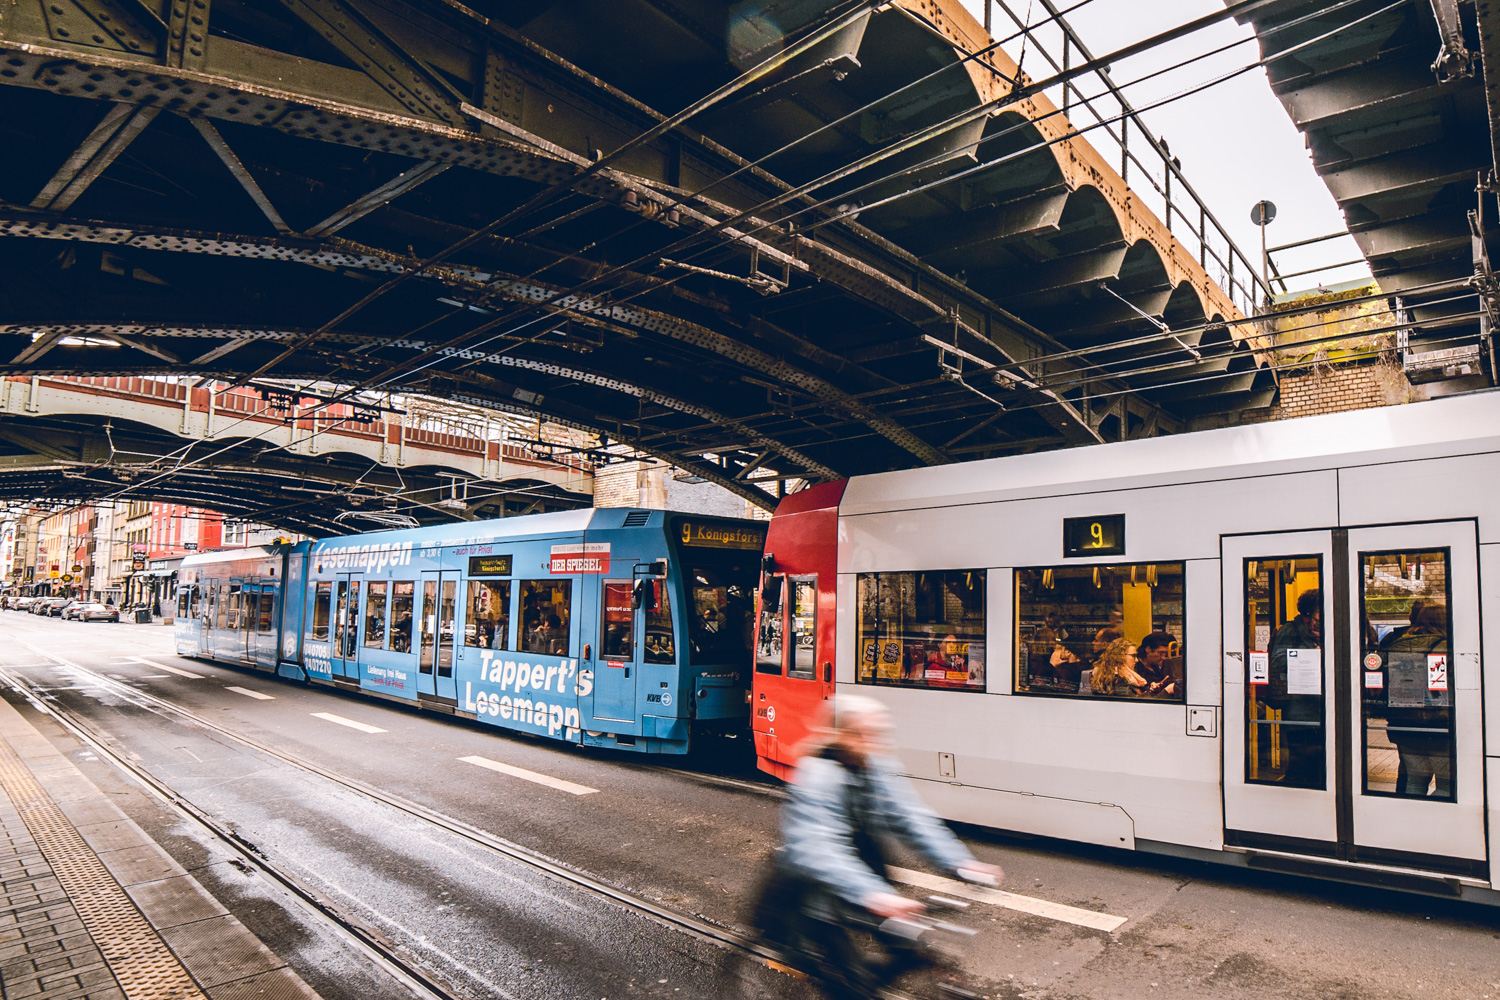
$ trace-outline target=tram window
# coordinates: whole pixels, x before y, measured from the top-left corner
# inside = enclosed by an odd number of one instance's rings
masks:
[[[644,610],[645,623],[643,662],[657,664],[670,664],[676,662],[676,654],[667,581],[663,578],[649,581],[648,586],[654,588],[655,596],[654,607],[648,607]]]
[[[415,585],[414,581],[394,581],[392,586],[389,636],[390,640],[388,648],[393,651],[407,653],[412,649]]]
[[[571,611],[571,580],[527,580],[520,583],[522,643],[522,651],[536,654],[569,656]]]
[[[1361,553],[1361,681],[1364,742],[1365,794],[1455,801],[1457,778],[1454,700],[1450,658],[1451,626],[1449,580],[1449,552],[1445,550]]]
[[[511,648],[509,642],[510,620],[510,580],[471,580],[468,584],[468,592],[464,644],[471,647],[498,649],[503,650]]]
[[[800,679],[813,679],[816,675],[816,656],[817,586],[815,579],[794,579],[790,580],[790,617],[791,633],[787,641],[793,656],[786,675]]]
[[[268,633],[273,630],[274,610],[274,592],[270,590],[263,590],[259,599],[258,631],[262,633]]]
[[[1321,558],[1313,555],[1245,560],[1246,724],[1246,782],[1315,789],[1326,788],[1324,661]]]
[[[694,665],[740,664],[749,658],[755,640],[754,595],[759,569],[756,563],[748,561],[742,564],[706,565],[688,566],[684,578],[691,581],[691,601],[688,618],[688,639],[690,662]],[[779,658],[775,672],[780,672]]]
[[[179,618],[188,618],[190,595],[190,590],[187,588],[181,588],[178,593],[178,605],[177,614]]]
[[[1183,702],[1185,698],[1184,563],[1079,565],[1016,569],[1016,642],[1015,693],[1020,694]]]
[[[370,648],[384,648],[386,636],[386,617],[389,583],[385,581],[371,581],[368,585],[366,599],[364,645]]]
[[[782,674],[784,657],[784,607],[779,603],[774,607],[767,606],[767,602],[763,600],[756,644],[756,656],[755,663],[757,673]]]
[[[985,605],[986,572],[982,570],[934,571],[860,574],[857,578],[856,648],[859,656],[855,681],[862,684],[976,691],[984,691],[986,636]],[[797,580],[792,600],[794,620],[801,589],[809,583]]]
[[[226,627],[230,630],[239,630],[241,626],[241,587],[236,584],[230,586],[228,614]]]
[[[632,601],[632,585],[629,581],[603,583],[603,630],[600,641],[602,657],[617,659],[634,659],[633,640],[634,611]]]
[[[315,589],[312,628],[312,638],[316,641],[328,641],[331,615],[331,584],[327,582],[316,582]],[[237,599],[232,587],[231,601]]]
[[[216,594],[214,614],[214,624],[216,629],[225,629],[226,625],[230,588],[222,583],[217,589]]]

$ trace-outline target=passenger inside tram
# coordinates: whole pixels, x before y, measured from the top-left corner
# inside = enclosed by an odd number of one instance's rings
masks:
[[[1277,629],[1270,642],[1268,690],[1262,696],[1265,703],[1278,713],[1279,739],[1286,755],[1284,783],[1295,787],[1322,788],[1325,784],[1325,749],[1322,725],[1324,700],[1321,692],[1322,594],[1320,589],[1308,589],[1299,594],[1296,602],[1297,616]],[[1311,682],[1298,676],[1298,667],[1291,661],[1308,659],[1311,652],[1317,652],[1316,668],[1320,677]]]
[[[1016,692],[1055,695],[1134,698],[1181,702],[1184,698],[1184,566],[1178,562],[1153,564],[1089,565],[1017,570],[1017,639]],[[1092,683],[1099,660],[1120,639],[1134,650],[1126,682],[1115,682],[1123,673],[1113,664],[1100,671],[1098,688]]]

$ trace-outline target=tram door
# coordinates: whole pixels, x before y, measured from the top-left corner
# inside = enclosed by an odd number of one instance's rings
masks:
[[[634,606],[634,583],[627,580],[602,580],[602,618],[599,636],[599,655],[594,670],[594,685],[592,715],[597,719],[633,722],[636,716],[636,688],[640,670],[640,614]],[[656,581],[644,580],[643,586],[653,586]]]
[[[419,626],[419,662],[418,693],[445,699],[456,703],[456,684],[453,671],[458,573],[454,572],[428,572],[421,575],[420,608],[418,612]]]
[[[813,575],[773,575],[769,587],[763,588],[756,634],[755,679],[756,696],[754,726],[760,755],[781,760],[776,746],[796,747],[806,739],[819,716],[819,703],[833,696],[832,649],[823,649],[821,661],[818,648],[820,605],[818,578]],[[824,594],[822,613],[831,616],[830,594]],[[825,638],[832,633],[825,625]]]
[[[1486,876],[1477,555],[1475,522],[1458,521],[1222,538],[1224,673],[1224,785],[1227,845],[1477,877]]]
[[[263,584],[260,588],[256,626],[256,662],[258,666],[268,669],[274,669],[277,657],[276,600],[277,585],[273,584]]]
[[[360,617],[361,581],[359,577],[342,573],[334,580],[334,603],[330,655],[333,676],[346,678],[357,682],[360,678],[358,629]]]
[[[217,602],[221,597],[219,580],[205,580],[201,584],[199,611],[198,656],[213,657],[213,629],[214,612]]]

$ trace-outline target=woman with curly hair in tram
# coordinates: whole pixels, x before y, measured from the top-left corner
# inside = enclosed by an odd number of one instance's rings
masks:
[[[1117,696],[1133,694],[1147,686],[1147,681],[1133,669],[1136,650],[1134,645],[1124,638],[1118,638],[1110,642],[1095,661],[1089,681],[1091,692],[1096,695]]]

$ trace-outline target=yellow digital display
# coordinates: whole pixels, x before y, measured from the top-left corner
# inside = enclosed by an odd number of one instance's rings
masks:
[[[1064,557],[1117,556],[1125,554],[1125,516],[1120,514],[1063,519]]]

